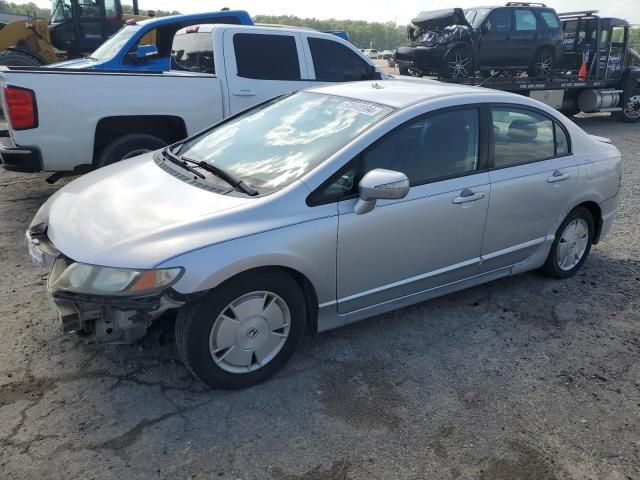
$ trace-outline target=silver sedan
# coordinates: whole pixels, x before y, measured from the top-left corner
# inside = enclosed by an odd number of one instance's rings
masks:
[[[609,231],[617,208],[621,174],[620,153],[607,139],[590,136],[555,111],[527,97],[481,89],[410,79],[342,84],[291,94],[268,102],[226,120],[185,141],[96,171],[63,187],[43,205],[26,233],[30,252],[36,262],[51,269],[47,286],[62,328],[99,343],[132,342],[144,335],[148,326],[163,312],[177,309],[176,336],[178,352],[191,372],[212,387],[242,388],[266,379],[287,362],[307,329],[322,331],[498,278],[536,269],[559,279],[571,276],[582,266],[591,248]]]

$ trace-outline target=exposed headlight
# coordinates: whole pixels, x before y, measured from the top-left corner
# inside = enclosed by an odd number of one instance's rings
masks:
[[[97,266],[80,263],[73,263],[62,272],[58,278],[54,278],[50,286],[52,290],[62,290],[77,293],[103,295],[107,294],[116,295],[131,295],[148,293],[168,287],[177,281],[184,271],[182,268],[157,269],[149,270],[125,269]]]

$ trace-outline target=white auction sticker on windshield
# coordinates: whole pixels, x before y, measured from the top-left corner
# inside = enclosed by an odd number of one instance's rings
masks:
[[[370,116],[374,116],[382,111],[382,107],[374,104],[370,103],[355,101],[346,101],[338,105],[338,109],[350,111],[364,114]]]

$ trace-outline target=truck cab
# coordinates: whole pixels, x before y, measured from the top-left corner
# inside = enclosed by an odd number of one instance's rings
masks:
[[[238,10],[223,10],[225,11],[208,12],[195,14],[161,17],[138,21],[134,20],[129,21],[110,38],[95,50],[89,57],[70,60],[50,65],[50,67],[56,67],[80,69],[146,71],[167,71],[170,67],[171,46],[175,33],[182,28],[202,23],[215,24],[253,25],[252,19],[246,11]]]

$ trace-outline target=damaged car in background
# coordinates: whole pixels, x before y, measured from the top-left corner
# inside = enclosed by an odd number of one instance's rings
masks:
[[[394,58],[401,75],[436,75],[448,78],[463,78],[473,76],[478,70],[487,76],[492,70],[525,71],[530,77],[545,78],[551,75],[562,52],[562,31],[556,11],[541,4],[528,4],[512,2],[503,7],[472,8],[464,11],[460,8],[455,8],[421,12],[408,27],[409,44],[396,50]]]

